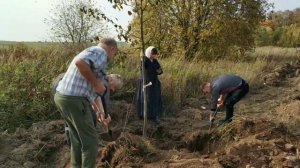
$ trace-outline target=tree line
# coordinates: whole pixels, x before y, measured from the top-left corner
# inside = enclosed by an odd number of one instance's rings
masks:
[[[181,54],[185,60],[196,60],[201,59],[214,60],[227,57],[236,57],[243,56],[246,51],[251,50],[254,46],[254,35],[259,24],[265,17],[266,13],[270,6],[265,0],[254,0],[246,1],[236,0],[232,1],[222,0],[191,0],[187,1],[179,0],[144,0],[144,6],[140,6],[140,1],[134,0],[134,11],[139,11],[140,8],[144,9],[144,23],[139,22],[139,13],[136,14],[131,24],[132,28],[130,36],[135,41],[140,41],[139,36],[139,25],[144,24],[145,44],[157,46],[160,50],[163,57],[168,57],[174,52]]]
[[[88,35],[92,29],[92,25],[96,25],[97,29],[102,28],[102,32],[92,34],[94,35],[100,36],[106,33],[103,21],[105,20],[113,25],[119,33],[119,39],[124,39],[137,48],[141,49],[141,25],[143,25],[144,42],[145,46],[154,45],[160,50],[161,57],[172,57],[172,53],[177,53],[177,55],[181,55],[183,59],[188,61],[201,60],[214,60],[228,58],[240,58],[244,56],[246,52],[251,50],[256,46],[265,46],[270,45],[286,47],[295,47],[300,41],[300,31],[299,27],[300,17],[300,8],[293,11],[275,12],[268,12],[272,5],[265,0],[188,0],[113,0],[107,0],[112,3],[114,8],[122,10],[122,5],[130,5],[133,11],[128,11],[129,15],[133,14],[133,19],[127,28],[123,28],[107,16],[88,0],[77,0],[73,2],[81,5],[73,5],[72,9],[70,13],[78,13],[79,19],[78,24],[68,23],[68,20],[73,20],[73,14],[56,15],[58,20],[52,19],[52,30],[64,30],[64,33],[53,32],[53,34],[59,37],[66,36],[67,41],[78,42],[85,42],[91,40],[92,36],[76,37],[79,35]],[[86,19],[88,30],[82,28]],[[78,32],[77,29],[86,31],[85,33]],[[143,15],[143,23],[141,23],[141,15]],[[57,29],[58,25],[62,25],[66,28],[60,27]],[[62,9],[60,13],[66,11]],[[72,19],[66,19],[71,16]],[[100,25],[95,23],[99,21]],[[56,11],[59,11],[57,6]]]
[[[300,45],[300,8],[295,8],[297,9],[291,10],[273,12],[269,12],[266,19],[260,23],[260,26],[257,31],[256,38],[256,45],[259,46],[269,46],[290,47],[296,47]]]

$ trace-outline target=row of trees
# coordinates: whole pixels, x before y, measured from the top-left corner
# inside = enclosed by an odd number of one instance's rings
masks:
[[[294,41],[295,33],[300,32],[295,21],[299,14],[281,13],[272,13],[267,15],[270,5],[266,0],[234,0],[230,1],[226,0],[190,0],[188,1],[180,0],[107,0],[114,4],[114,8],[122,9],[122,5],[132,5],[132,12],[134,17],[125,34],[121,26],[113,25],[121,30],[121,37],[130,41],[133,45],[137,44],[141,47],[141,25],[144,25],[143,33],[145,41],[145,45],[154,45],[159,48],[163,57],[169,57],[173,52],[180,53],[185,60],[203,59],[213,60],[226,57],[243,56],[245,52],[252,49],[256,44],[261,45],[277,45],[283,41],[287,44],[295,43],[297,42],[288,42],[288,40]],[[56,7],[52,17],[48,20],[52,28],[53,33],[57,39],[75,43],[86,42],[96,36],[99,37],[107,32],[105,20],[113,23],[104,13],[94,7],[94,2],[90,0],[76,0],[71,3],[64,2]],[[141,13],[143,13],[143,23],[141,23]],[[287,20],[286,17],[291,17],[295,19]],[[262,22],[267,17],[266,21]]]
[[[240,0],[229,1],[225,0],[192,0],[188,1],[176,0],[144,0],[143,6],[140,6],[140,1],[134,0],[134,11],[137,11],[132,23],[132,31],[129,36],[136,41],[140,41],[139,37],[139,25],[143,23],[145,27],[144,31],[146,44],[158,46],[162,52],[163,56],[167,57],[173,52],[181,52],[186,60],[203,59],[216,59],[225,57],[231,55],[242,55],[254,46],[254,34],[259,23],[265,16],[269,6],[266,0],[252,0],[248,1]],[[144,23],[139,22],[139,9],[144,9]]]
[[[266,20],[262,22],[257,32],[256,40],[256,44],[259,46],[264,46],[271,45],[285,47],[295,47],[300,44],[300,8],[294,9],[296,10],[290,11],[290,10],[274,12],[270,12]]]

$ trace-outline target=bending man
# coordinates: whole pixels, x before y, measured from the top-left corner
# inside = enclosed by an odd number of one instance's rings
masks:
[[[232,120],[234,109],[234,105],[244,97],[249,91],[249,86],[247,82],[245,80],[238,76],[234,75],[221,75],[217,77],[216,77],[210,82],[205,83],[202,87],[202,91],[205,93],[211,93],[211,105],[210,109],[211,109],[210,121],[214,119],[212,114],[218,109],[216,108],[222,108],[220,107],[225,106],[226,112],[226,116],[224,122],[231,122]]]
[[[112,61],[117,52],[117,42],[111,38],[103,38],[97,46],[93,46],[86,49],[74,57],[65,74],[62,79],[58,84],[54,98],[55,103],[61,113],[62,116],[70,129],[71,153],[71,161],[72,167],[93,168],[95,167],[98,148],[97,133],[93,122],[92,111],[92,104],[96,98],[95,95],[101,95],[105,93],[106,88],[102,81],[103,75],[105,75],[108,61]],[[105,114],[98,114],[99,118]]]

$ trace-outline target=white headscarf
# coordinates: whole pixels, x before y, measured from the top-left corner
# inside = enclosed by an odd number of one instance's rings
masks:
[[[145,51],[145,56],[150,59],[152,49],[156,47],[153,46],[149,46]]]

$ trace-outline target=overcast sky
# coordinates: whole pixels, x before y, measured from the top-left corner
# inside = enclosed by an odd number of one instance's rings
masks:
[[[50,39],[48,34],[49,30],[48,25],[44,23],[44,19],[49,16],[49,12],[57,2],[62,0],[0,0],[0,40],[13,41],[45,41]],[[124,26],[128,25],[130,18],[127,14],[127,10],[125,10],[118,12],[112,8],[110,3],[107,2],[107,0],[98,0],[101,4],[101,8],[108,16],[112,16],[118,18],[118,23]],[[275,11],[282,10],[292,10],[300,6],[300,0],[270,0],[268,1],[274,3]]]

